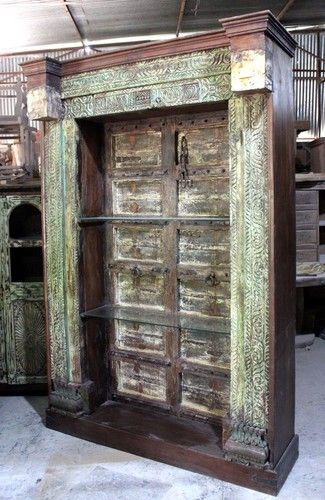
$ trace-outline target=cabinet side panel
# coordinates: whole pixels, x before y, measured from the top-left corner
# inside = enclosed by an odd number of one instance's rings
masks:
[[[90,122],[79,122],[79,149],[78,153],[79,167],[78,175],[81,205],[81,217],[95,217],[104,214],[105,193],[103,175],[103,160],[102,156],[103,134],[103,129],[101,125]],[[80,245],[81,251],[79,281],[80,305],[81,311],[95,308],[104,304],[105,298],[103,264],[104,242],[104,227],[98,224],[83,227],[80,236]],[[101,321],[90,320],[85,322],[82,327],[85,340],[85,376],[94,382],[96,402],[99,404],[107,399],[107,371],[105,365],[105,355],[106,349],[104,325]]]
[[[274,68],[272,102],[273,138],[273,223],[271,227],[274,256],[271,260],[273,268],[270,272],[274,275],[271,281],[275,289],[272,294],[274,303],[270,313],[275,316],[271,322],[274,326],[274,331],[271,337],[270,359],[271,373],[270,399],[272,403],[270,410],[270,419],[271,463],[276,464],[285,450],[294,435],[295,387],[295,353],[294,349],[295,327],[295,194],[294,159],[293,103],[291,58],[278,47],[273,45],[273,60]]]

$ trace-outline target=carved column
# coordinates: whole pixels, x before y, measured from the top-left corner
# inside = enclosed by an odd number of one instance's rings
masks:
[[[292,56],[295,44],[282,26],[268,11],[256,14],[221,20],[230,40],[231,50],[231,85],[234,96],[229,102],[230,144],[231,294],[231,380],[229,437],[225,444],[226,458],[245,464],[264,466],[269,461],[272,444],[269,438],[270,406],[275,400],[270,401],[270,376],[274,359],[270,350],[275,334],[271,318],[274,302],[274,289],[271,274],[272,263],[275,255],[275,244],[271,228],[273,219],[273,174],[274,167],[273,148],[278,146],[272,141],[273,133],[272,115],[273,111],[273,70],[279,49]]]
[[[85,380],[83,364],[83,342],[79,316],[78,261],[80,252],[78,223],[79,213],[79,198],[77,178],[77,161],[78,127],[74,119],[65,118],[64,104],[61,99],[60,63],[47,59],[41,63],[29,64],[25,71],[28,78],[28,111],[31,119],[47,122],[45,126],[44,168],[42,184],[44,223],[46,274],[45,278],[46,288],[47,325],[50,341],[50,374],[51,380],[50,405],[57,410],[77,415],[90,410],[92,395],[92,382]]]

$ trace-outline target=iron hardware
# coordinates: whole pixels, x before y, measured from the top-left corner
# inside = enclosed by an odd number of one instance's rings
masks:
[[[220,283],[219,279],[218,281],[214,272],[211,272],[205,279],[205,283],[209,285],[210,286],[216,286],[220,284]]]
[[[188,163],[189,163],[188,144],[187,140],[185,135],[183,135],[181,139],[181,149],[179,161],[180,167],[180,184],[182,188],[185,188],[186,186],[191,187],[192,185],[192,179],[189,178]]]
[[[142,276],[142,272],[140,268],[138,266],[134,266],[131,270],[132,274],[136,277],[138,277]]]
[[[163,274],[168,274],[169,270],[168,268],[155,267],[154,266],[151,270],[152,273]]]

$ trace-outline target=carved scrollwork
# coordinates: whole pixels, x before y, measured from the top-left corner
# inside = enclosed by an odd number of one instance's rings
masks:
[[[233,456],[246,450],[252,461],[263,463],[267,460],[266,430],[268,425],[269,331],[269,241],[270,213],[268,186],[269,178],[268,167],[267,102],[268,96],[263,94],[234,97],[230,102],[230,159],[231,253],[231,386],[230,413],[231,421],[230,438],[226,444],[227,455]],[[258,457],[252,458],[252,453]]]
[[[15,336],[16,363],[19,373],[26,376],[46,375],[46,358],[45,335],[45,322],[44,303],[39,301],[25,300],[17,300],[13,302],[13,320]]]
[[[169,87],[173,87],[178,82],[183,82],[190,77],[194,79],[216,75],[230,75],[230,52],[228,47],[205,51],[201,51],[183,55],[166,57],[117,66],[98,71],[93,71],[78,75],[69,76],[64,78],[62,84],[62,94],[64,99],[80,96],[95,94],[138,87],[159,85],[163,82],[169,83]],[[192,92],[188,89],[189,94]]]

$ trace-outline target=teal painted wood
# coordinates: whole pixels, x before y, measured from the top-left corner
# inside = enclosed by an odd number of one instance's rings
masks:
[[[45,219],[44,235],[46,243],[45,252],[45,262],[47,277],[46,282],[48,306],[48,328],[50,332],[50,356],[51,372],[53,379],[68,381],[67,345],[66,336],[66,316],[65,301],[66,277],[64,265],[65,255],[64,222],[64,211],[65,207],[64,190],[63,135],[63,129],[62,122],[50,122],[47,126],[45,138],[45,155],[44,184],[43,184]]]
[[[98,71],[92,71],[82,74],[65,77],[62,83],[62,98],[67,99],[88,95],[118,91],[140,88],[147,86],[153,88],[157,85],[167,84],[167,88],[177,87],[177,83],[183,84],[192,80],[202,80],[218,75],[220,83],[224,82],[225,88],[230,89],[230,51],[227,47],[210,50],[194,52],[190,54],[158,58],[150,60],[116,66]]]
[[[39,195],[9,195],[0,197],[1,218],[0,223],[1,266],[0,277],[1,289],[0,302],[1,311],[0,364],[0,370],[2,374],[0,381],[4,383],[21,384],[46,383],[46,357],[45,334],[45,319],[43,282],[15,282],[11,281],[10,257],[10,247],[18,245],[11,245],[9,237],[9,219],[13,209],[23,204],[30,204],[41,210],[41,201]],[[20,249],[25,244],[22,240],[19,245]]]
[[[262,449],[266,448],[266,431],[268,424],[269,386],[269,319],[270,285],[269,281],[270,255],[269,230],[271,219],[268,183],[269,185],[268,137],[267,133],[268,101],[270,95],[261,93],[247,96],[239,96],[230,100],[229,106],[230,140],[230,174],[231,284],[231,389],[230,410],[232,437],[236,442],[256,446]]]
[[[80,216],[79,209],[79,195],[76,181],[77,175],[77,158],[78,126],[74,120],[65,119],[61,122],[53,122],[48,125],[48,131],[46,137],[46,175],[44,181],[45,226],[45,236],[47,243],[45,257],[47,272],[48,319],[51,336],[51,373],[54,381],[81,383],[80,328],[78,293],[78,275],[79,237],[78,220]]]
[[[209,51],[201,51],[179,56],[161,58],[113,67],[97,72],[89,72],[75,76],[63,78],[62,83],[67,118],[78,118],[157,108],[169,107],[199,103],[216,102],[229,99],[232,95],[230,87],[230,52],[228,48],[220,48]]]

